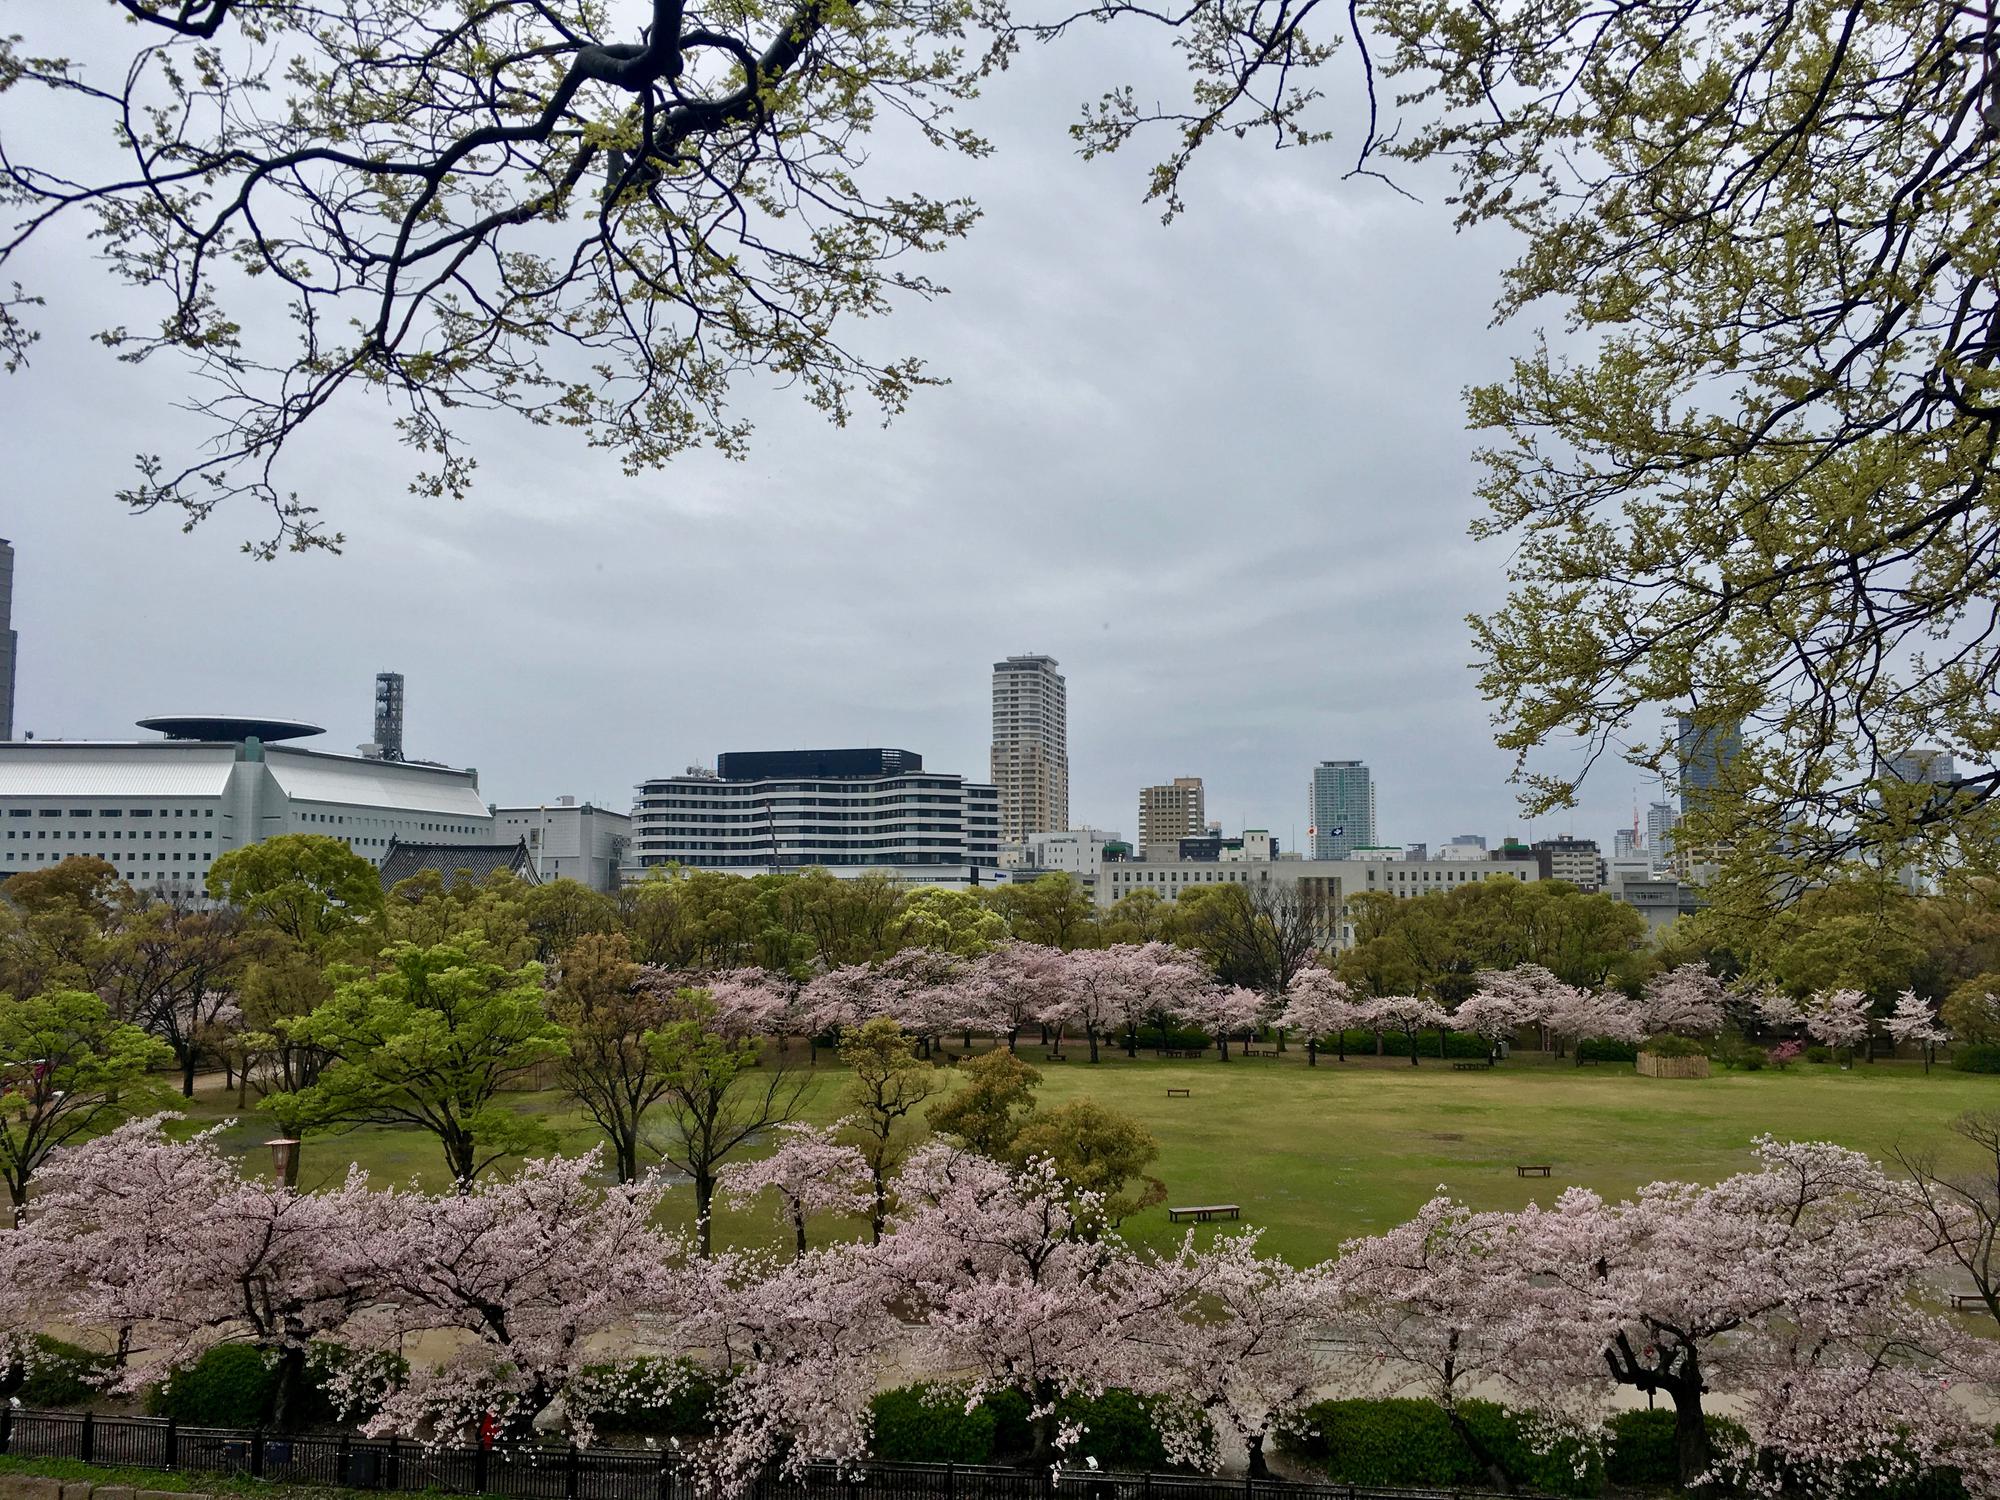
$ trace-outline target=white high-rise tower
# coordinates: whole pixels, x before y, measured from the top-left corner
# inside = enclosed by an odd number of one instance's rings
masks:
[[[1063,831],[1069,828],[1068,775],[1066,724],[1066,681],[1052,656],[1019,654],[994,663],[992,685],[992,732],[990,774],[1000,793],[1000,835],[1003,843],[1021,843],[1029,833]]]

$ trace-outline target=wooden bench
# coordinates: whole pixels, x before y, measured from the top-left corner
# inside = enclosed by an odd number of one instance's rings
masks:
[[[1457,1061],[1452,1064],[1453,1070],[1458,1071],[1488,1070],[1493,1067],[1492,1060],[1479,1060]]]
[[[1987,1306],[1984,1296],[1977,1293],[1961,1293],[1952,1295],[1951,1301],[1954,1310],[1985,1311]]]
[[[1054,1063],[1067,1061],[1067,1054],[1056,1052],[1046,1053],[1046,1061]]]
[[[1221,1218],[1237,1219],[1241,1216],[1239,1206],[1234,1204],[1171,1207],[1168,1210],[1171,1222],[1178,1222],[1185,1217],[1199,1223]]]
[[[1192,1097],[1189,1088],[1167,1088],[1166,1093],[1167,1097]]]
[[[1551,1168],[1548,1164],[1541,1165],[1517,1165],[1515,1169],[1518,1177],[1524,1178],[1532,1176],[1547,1178],[1551,1177]]]

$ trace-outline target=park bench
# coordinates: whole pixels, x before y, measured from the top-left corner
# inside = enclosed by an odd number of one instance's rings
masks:
[[[1487,1070],[1492,1068],[1493,1064],[1491,1059],[1475,1060],[1457,1061],[1452,1064],[1453,1070],[1458,1071]]]
[[[1170,1088],[1166,1090],[1167,1097],[1191,1097],[1190,1089],[1186,1088]]]
[[[1982,1311],[1986,1309],[1986,1303],[1984,1297],[1977,1293],[1961,1293],[1953,1295],[1951,1299],[1954,1310]]]
[[[1551,1176],[1551,1167],[1545,1164],[1540,1165],[1517,1165],[1515,1169],[1518,1177],[1526,1178],[1532,1176],[1547,1178]]]
[[[1237,1219],[1241,1216],[1239,1206],[1234,1204],[1172,1207],[1168,1210],[1171,1222],[1178,1222],[1184,1217],[1199,1223],[1221,1218]]]
[[[1053,1063],[1067,1061],[1067,1054],[1059,1052],[1051,1052],[1046,1055],[1046,1060]]]

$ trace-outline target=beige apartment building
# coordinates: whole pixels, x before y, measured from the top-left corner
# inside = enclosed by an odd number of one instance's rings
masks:
[[[1012,656],[994,664],[992,683],[992,729],[990,777],[999,790],[1001,843],[1020,844],[1032,833],[1058,832],[1069,829],[1068,771],[1066,717],[1066,682],[1054,657],[1032,654]]]
[[[1178,859],[1180,839],[1207,833],[1203,779],[1194,777],[1175,777],[1171,783],[1145,787],[1140,792],[1137,846],[1144,859]]]

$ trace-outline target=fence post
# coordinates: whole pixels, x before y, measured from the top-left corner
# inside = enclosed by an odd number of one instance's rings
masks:
[[[169,1417],[165,1423],[164,1467],[169,1471],[176,1471],[179,1466],[178,1437],[177,1418]]]
[[[94,1415],[87,1411],[82,1418],[80,1437],[79,1456],[81,1462],[90,1463],[94,1461]]]
[[[344,1429],[339,1436],[337,1448],[337,1466],[338,1476],[336,1483],[344,1488],[351,1484],[351,1435]]]
[[[946,1464],[946,1494],[949,1500],[956,1500],[957,1490],[957,1475],[955,1462],[949,1461]]]
[[[5,1454],[9,1451],[11,1444],[12,1411],[11,1403],[0,1404],[0,1454]]]
[[[264,1452],[265,1442],[263,1429],[259,1426],[252,1431],[250,1439],[250,1477],[261,1479],[264,1473]]]
[[[567,1451],[564,1494],[567,1500],[576,1500],[579,1490],[579,1478],[580,1458],[577,1446],[571,1442]]]
[[[482,1435],[475,1449],[474,1474],[474,1494],[483,1495],[486,1489],[489,1451]]]
[[[1146,1500],[1150,1500],[1152,1492],[1153,1475],[1149,1468],[1142,1476],[1142,1483],[1141,1487],[1142,1495]]]
[[[395,1490],[400,1489],[400,1456],[397,1436],[392,1433],[387,1442],[387,1481],[385,1488]]]
[[[1050,1464],[1044,1467],[1042,1477],[1042,1492],[1045,1500],[1054,1500],[1056,1488],[1055,1470],[1054,1465]]]

